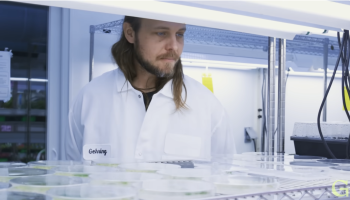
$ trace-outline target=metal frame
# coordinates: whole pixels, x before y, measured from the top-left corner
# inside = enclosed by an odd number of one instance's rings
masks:
[[[284,39],[279,39],[279,56],[278,83],[278,116],[277,121],[278,119],[277,132],[277,153],[285,153],[285,100],[286,92],[285,94],[286,88],[286,73],[285,75],[286,67],[286,40]]]
[[[276,43],[276,39],[269,36],[268,41],[268,67],[267,94],[267,145],[267,149],[264,150],[270,153],[274,153],[274,144],[275,122],[275,63]]]
[[[268,138],[265,150],[272,153],[274,152],[275,111],[275,67],[276,39],[255,35],[209,28],[187,25],[185,43],[192,44],[199,44],[256,49],[262,49],[268,52],[268,82],[267,120]],[[285,116],[284,112],[285,104],[285,66],[286,52],[301,54],[326,56],[335,57],[339,53],[336,49],[328,53],[328,45],[337,45],[336,41],[327,40],[327,48],[324,39],[314,37],[298,35],[292,40],[287,43],[285,39],[279,39],[279,70],[278,109],[278,125],[279,129],[278,134],[278,144],[277,146],[278,152],[284,152],[284,124]],[[302,200],[305,197],[313,199],[320,199],[326,195],[330,196],[335,199],[347,199],[345,198],[337,198],[332,193],[332,188],[331,183],[325,186],[304,185],[299,181],[291,180],[296,187],[288,188],[284,190],[242,195],[220,195],[208,198],[202,198],[201,200],[244,200],[248,199],[263,200],[271,199],[286,200],[295,199],[295,193],[301,193],[296,199]],[[94,56],[94,37],[95,33],[120,35],[123,20],[119,20],[103,24],[90,26],[90,68],[89,79],[91,80],[93,76]],[[335,188],[345,187],[337,185]],[[315,191],[321,192],[315,195]],[[325,57],[324,61],[327,63]]]

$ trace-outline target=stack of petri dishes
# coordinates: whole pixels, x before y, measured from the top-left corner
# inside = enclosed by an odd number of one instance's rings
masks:
[[[0,162],[0,168],[6,168],[21,167],[26,167],[27,165],[27,164],[19,162]]]
[[[131,163],[127,164],[120,164],[118,167],[123,171],[131,172],[150,173],[155,173],[160,170],[167,169],[173,169],[182,168],[178,165],[171,164],[153,163]]]
[[[120,172],[110,173],[106,172],[108,173],[94,173],[89,175],[92,184],[113,185],[125,186],[129,186],[133,187],[137,189],[140,189],[142,182],[152,180],[160,180],[164,178],[164,176],[159,174],[151,173],[126,172]]]
[[[237,195],[242,194],[255,193],[271,191],[275,190],[279,187],[279,183],[277,179],[272,177],[261,176],[241,175],[236,176],[228,175],[215,175],[208,178],[203,179],[214,184],[216,193],[223,194],[228,194]]]
[[[176,180],[172,179],[170,180],[166,180],[144,181],[142,184],[139,194],[139,198],[143,200],[165,200],[163,199],[172,200],[182,200],[195,199],[209,197],[214,195],[214,188],[212,183],[203,181],[185,180]]]
[[[63,187],[59,187],[53,188],[47,191],[47,195],[51,196],[55,200],[98,200],[137,200],[137,194],[135,190],[131,188],[127,187],[121,187],[109,185],[95,185],[88,184],[84,185],[68,186]]]
[[[39,176],[31,177],[17,178],[10,180],[10,184],[11,183],[13,188],[12,189],[16,191],[28,192],[32,192],[45,194],[49,189],[54,188],[69,186],[81,185],[84,184],[88,183],[88,180],[84,178],[76,177],[61,176],[53,175],[50,175],[46,176]]]
[[[210,177],[212,174],[212,170],[210,169],[202,168],[196,169],[198,168],[181,168],[177,169],[167,169],[159,170],[157,173],[165,176],[166,178],[171,179],[179,179],[198,180],[202,180],[203,178]]]
[[[95,166],[79,165],[75,165],[73,166],[62,166],[54,168],[51,169],[55,170],[55,175],[66,176],[87,177],[91,174],[93,173],[104,172],[108,173],[109,172],[115,172],[119,171],[119,169],[111,167]]]
[[[51,200],[51,197],[47,196],[47,195],[35,193],[25,192],[7,191],[0,191],[0,200]]]
[[[41,169],[27,168],[22,168],[13,167],[9,168],[0,168],[0,182],[8,182],[12,179],[22,177],[32,177],[49,175],[54,173],[54,171],[50,170]]]
[[[63,160],[59,160],[57,161],[33,161],[28,163],[29,167],[33,168],[46,169],[51,169],[55,167],[67,166],[82,165],[90,165],[80,161]]]
[[[2,182],[0,182],[0,191],[6,190],[10,188],[11,188],[11,184]]]

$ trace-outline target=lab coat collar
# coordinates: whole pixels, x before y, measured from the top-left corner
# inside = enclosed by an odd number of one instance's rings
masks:
[[[122,92],[127,91],[132,89],[132,86],[128,80],[127,81],[123,73],[119,67],[117,70],[117,79],[116,77],[117,85],[117,90],[118,92]]]
[[[130,82],[127,80],[126,79],[122,71],[118,67],[117,72],[117,91],[120,92],[124,92],[132,89],[133,88]],[[173,98],[172,87],[172,80],[169,80],[164,86],[158,93],[160,93],[170,98]]]

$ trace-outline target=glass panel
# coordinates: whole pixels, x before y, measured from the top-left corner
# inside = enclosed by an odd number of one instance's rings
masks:
[[[27,162],[35,159],[40,151],[46,148],[46,105],[47,83],[47,31],[48,7],[26,4],[0,1],[0,52],[7,48],[12,50],[13,56],[11,60],[11,93],[12,97],[7,101],[0,101],[0,161],[18,161]],[[45,153],[43,153],[40,159],[45,159]]]

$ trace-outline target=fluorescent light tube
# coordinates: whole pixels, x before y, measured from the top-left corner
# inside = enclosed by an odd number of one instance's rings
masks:
[[[194,59],[182,58],[181,60],[183,65],[190,66],[195,66],[204,67],[209,66],[207,67],[234,69],[246,69],[244,70],[263,68],[267,68],[268,66],[263,64],[259,64],[243,63],[234,62],[220,61],[208,60]],[[275,66],[275,68],[278,68],[278,66]]]
[[[42,79],[30,78],[32,79],[28,79],[32,82],[48,82],[48,80],[46,79]]]
[[[11,77],[10,80],[13,81],[28,81],[28,78],[21,78],[15,77]]]
[[[204,67],[218,68],[227,69],[237,69],[244,70],[257,69],[257,67],[251,67],[253,66],[246,67],[238,65],[225,65],[221,64],[205,63],[189,62],[183,62],[181,63],[185,66],[189,66]]]
[[[259,0],[251,1],[245,0],[247,1],[194,1],[194,3],[209,6],[221,8],[247,12],[262,15],[297,21],[320,25],[322,26],[333,27],[339,29],[350,29],[350,6],[338,3],[325,0],[297,1],[298,0],[286,1],[280,1],[272,0],[274,1]]]
[[[139,1],[136,3],[133,1],[91,1],[48,1],[14,0],[12,1],[43,5],[98,12],[134,16],[152,19],[174,22],[179,23],[183,23],[200,26],[220,29],[260,35],[274,37],[278,38],[293,39],[296,34],[306,34],[309,32],[318,32],[322,33],[325,30],[310,27],[280,22],[230,13],[188,6],[150,0],[146,1]]]
[[[323,73],[315,72],[297,72],[292,69],[293,68],[288,68],[291,70],[287,73],[289,73],[289,75],[302,76],[320,77],[323,77],[324,74]],[[334,76],[337,78],[341,78],[341,74],[338,74],[338,73]],[[327,75],[327,77],[331,77],[332,75],[333,74],[328,72]]]

